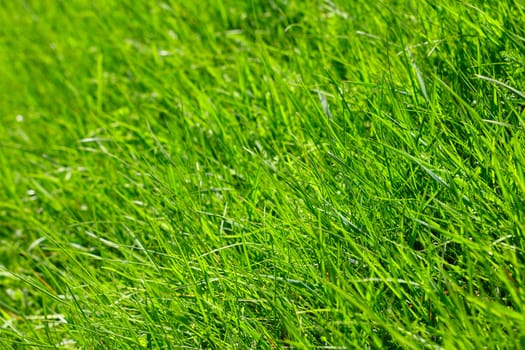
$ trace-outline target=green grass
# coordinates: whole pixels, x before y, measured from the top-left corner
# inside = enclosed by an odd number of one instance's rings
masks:
[[[525,347],[525,7],[518,1],[482,1],[255,0],[177,1],[0,0],[0,339],[1,349],[287,349],[507,349]]]

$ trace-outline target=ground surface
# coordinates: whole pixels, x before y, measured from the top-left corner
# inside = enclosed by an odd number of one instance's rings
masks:
[[[7,349],[58,348],[85,349],[256,349],[337,349],[394,348],[468,349],[525,347],[525,242],[525,7],[517,1],[284,1],[174,1],[0,0],[0,347]]]

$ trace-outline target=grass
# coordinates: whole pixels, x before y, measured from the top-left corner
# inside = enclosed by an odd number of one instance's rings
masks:
[[[514,1],[328,1],[127,1],[63,1],[5,0],[0,8],[0,311],[0,345],[6,349],[258,349],[372,349],[500,349],[525,347],[525,129],[525,6]]]

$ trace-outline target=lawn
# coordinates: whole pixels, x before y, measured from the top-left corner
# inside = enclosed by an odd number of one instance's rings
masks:
[[[0,0],[0,349],[525,349],[525,5],[517,1],[274,0],[144,1],[89,0]]]

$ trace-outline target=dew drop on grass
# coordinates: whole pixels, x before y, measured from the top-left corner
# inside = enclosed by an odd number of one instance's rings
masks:
[[[24,116],[22,115],[17,115],[16,117],[16,121],[20,123],[24,121]]]

